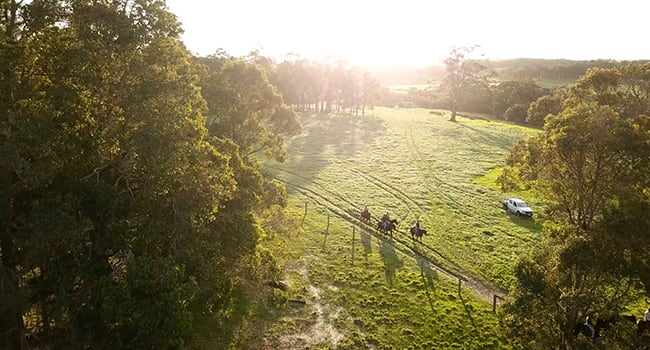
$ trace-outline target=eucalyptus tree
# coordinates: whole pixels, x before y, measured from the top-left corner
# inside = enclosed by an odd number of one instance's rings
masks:
[[[548,94],[539,97],[535,101],[531,102],[527,111],[526,122],[534,126],[543,127],[545,119],[547,115],[558,115],[562,110],[562,100],[563,89],[555,89]]]
[[[502,320],[513,336],[534,348],[572,348],[577,340],[571,330],[587,316],[605,318],[622,312],[625,306],[640,296],[635,291],[650,292],[650,265],[644,248],[650,244],[650,237],[645,229],[650,212],[650,131],[647,112],[650,105],[647,97],[650,65],[635,65],[604,70],[591,70],[579,81],[563,102],[563,112],[547,116],[543,133],[519,145],[507,161],[543,198],[549,212],[544,225],[545,247],[528,258],[522,259],[515,271],[515,281],[509,299],[502,309]],[[627,348],[639,345],[640,340],[628,333],[611,331],[601,342],[605,348]]]
[[[476,46],[471,47],[454,47],[447,58],[443,62],[445,66],[446,74],[442,82],[440,87],[447,95],[449,106],[451,113],[450,121],[456,121],[456,116],[459,109],[462,105],[470,96],[470,91],[482,86],[486,85],[485,77],[480,74],[484,68],[478,61],[471,59],[470,55],[474,52]]]
[[[259,273],[249,257],[255,256],[256,237],[238,232],[236,227],[219,225],[231,217],[251,218],[248,210],[236,210],[261,192],[255,190],[245,197],[247,181],[256,182],[260,177],[241,164],[245,153],[252,152],[253,145],[265,146],[280,158],[283,154],[277,136],[263,130],[264,139],[245,133],[250,124],[230,124],[234,130],[215,141],[206,128],[207,105],[201,95],[191,58],[179,40],[180,25],[161,0],[57,1],[34,0],[30,2],[1,1],[0,74],[0,163],[1,233],[0,342],[10,349],[24,349],[25,336],[50,348],[177,348],[184,345],[209,347],[200,335],[224,336],[223,347],[231,333],[215,331],[220,322],[233,324],[238,305],[243,305],[238,273],[248,268],[252,277]],[[289,112],[279,107],[270,118],[271,128],[281,128]],[[223,110],[246,108],[228,99]]]

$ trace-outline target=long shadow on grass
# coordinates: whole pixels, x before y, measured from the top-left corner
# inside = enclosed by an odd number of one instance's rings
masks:
[[[305,132],[301,135],[295,137],[288,144],[290,159],[279,169],[269,164],[267,170],[272,173],[281,171],[282,177],[285,181],[301,186],[311,182],[315,175],[332,162],[333,155],[347,157],[358,152],[360,148],[371,142],[387,130],[383,120],[375,116],[368,115],[364,116],[352,115],[312,114],[302,114],[301,119]],[[294,169],[293,173],[285,169]]]
[[[397,269],[403,267],[403,261],[399,259],[396,253],[394,245],[390,242],[385,239],[380,239],[380,254],[384,263],[384,269],[388,286],[393,287]]]
[[[473,317],[472,316],[472,312],[473,310],[469,308],[464,298],[462,293],[459,293],[459,297],[463,306],[464,309],[467,315],[467,319],[469,319],[471,324],[474,329],[475,331],[476,329],[476,325]]]
[[[507,213],[511,222],[520,227],[525,228],[532,232],[541,232],[542,227],[541,224],[537,223],[533,218],[521,217],[515,215],[510,213]]]
[[[420,270],[425,289],[425,293],[426,295],[432,312],[435,312],[434,303],[431,294],[434,288],[434,280],[438,281],[438,276],[436,271],[432,269],[430,265],[427,261],[416,255],[416,259]]]
[[[372,253],[372,243],[370,234],[365,231],[366,230],[361,230],[361,241],[364,251],[364,256],[366,261],[367,259],[369,254]]]

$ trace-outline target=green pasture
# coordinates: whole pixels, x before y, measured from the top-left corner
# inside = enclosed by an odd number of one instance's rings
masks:
[[[377,234],[373,230],[333,215],[326,207],[310,200],[305,215],[304,206],[293,199],[290,214],[296,227],[290,235],[271,238],[264,242],[284,265],[283,277],[289,286],[287,291],[275,290],[276,307],[257,317],[265,324],[260,348],[277,349],[511,349],[500,335],[498,323],[491,304],[464,286],[459,289],[457,280],[450,278],[403,245]],[[418,244],[412,244],[416,252]]]
[[[477,180],[503,166],[505,155],[516,142],[539,131],[509,124],[461,118],[456,123],[448,121],[448,115],[433,114],[424,109],[400,109],[378,108],[370,115],[362,116],[340,115],[306,115],[302,117],[305,132],[289,142],[289,160],[282,164],[271,162],[265,165],[264,171],[285,183],[292,202],[298,207],[307,203],[326,213],[350,220],[356,220],[359,211],[367,204],[373,215],[373,223],[385,210],[401,222],[398,234],[404,237],[409,226],[419,217],[422,227],[428,231],[422,242],[433,249],[426,254],[445,268],[506,289],[510,284],[512,267],[518,256],[539,243],[541,226],[533,220],[508,215],[501,209],[499,201],[510,194],[501,193],[496,187]],[[525,197],[534,211],[539,203]]]
[[[289,159],[286,163],[267,162],[263,169],[265,173],[285,183],[290,199],[288,214],[298,227],[293,236],[277,237],[266,243],[285,266],[284,274],[290,285],[288,292],[276,291],[284,306],[264,316],[270,325],[266,346],[285,348],[455,349],[510,348],[500,337],[496,317],[492,311],[491,292],[509,286],[513,265],[518,257],[540,243],[540,225],[533,220],[510,216],[501,209],[499,200],[509,195],[500,192],[494,181],[508,151],[517,141],[538,131],[508,124],[461,118],[455,123],[448,121],[448,115],[432,114],[428,110],[379,108],[365,116],[337,115],[303,115],[304,133],[289,142]],[[385,210],[401,222],[392,238],[376,232],[375,223]],[[428,233],[420,243],[413,242],[406,232],[417,216]],[[359,212],[367,203],[373,215],[371,226],[358,221]],[[458,283],[458,276],[484,283],[478,287],[468,282]],[[529,199],[534,210],[541,204]],[[304,305],[286,300],[305,300]]]
[[[555,80],[547,79],[537,79],[536,82],[539,86],[546,88],[550,88],[565,87],[572,85],[576,83],[576,79],[559,79]]]
[[[432,86],[437,88],[440,84],[436,82],[434,85],[430,84],[413,84],[391,85],[389,90],[396,93],[405,94],[412,90],[425,90],[432,87]]]

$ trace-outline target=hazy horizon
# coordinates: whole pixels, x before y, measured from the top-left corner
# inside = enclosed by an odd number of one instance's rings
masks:
[[[543,2],[504,0],[487,1],[473,0],[431,3],[417,0],[390,0],[371,2],[335,0],[280,0],[276,1],[244,0],[221,3],[212,3],[200,0],[167,0],[168,7],[179,19],[185,32],[181,38],[190,52],[202,56],[212,54],[221,48],[233,56],[243,56],[255,50],[266,56],[283,60],[290,52],[304,58],[320,60],[328,58],[334,60],[344,59],[352,64],[377,67],[397,65],[423,67],[438,63],[447,56],[453,46],[477,46],[477,57],[493,60],[525,58],[539,59],[598,60],[641,60],[650,58],[650,47],[643,44],[644,35],[649,31],[645,17],[650,11],[650,5],[635,0],[605,1],[569,1],[551,0]]]

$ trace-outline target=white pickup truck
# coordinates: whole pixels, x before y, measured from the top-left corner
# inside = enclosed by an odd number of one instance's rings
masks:
[[[532,217],[533,213],[532,209],[521,199],[512,197],[514,198],[509,198],[501,201],[503,209],[513,214],[520,216]]]

